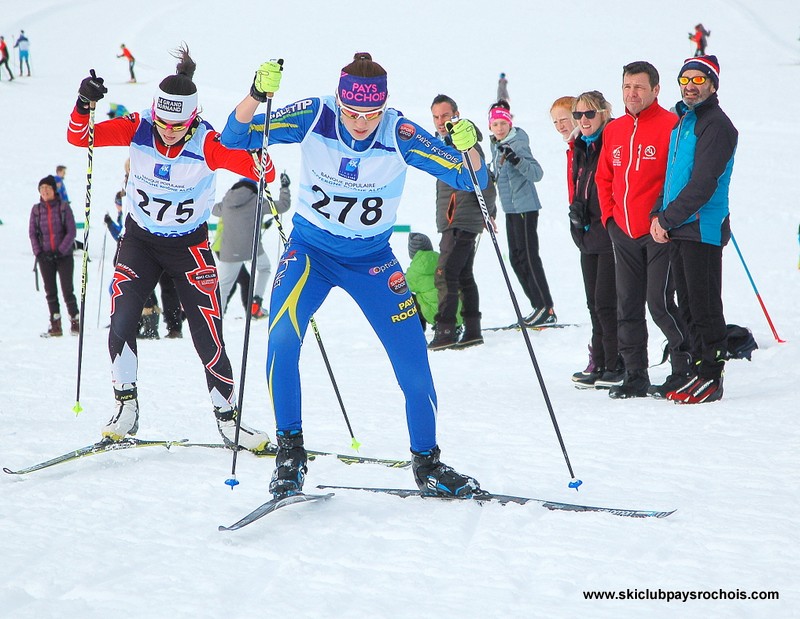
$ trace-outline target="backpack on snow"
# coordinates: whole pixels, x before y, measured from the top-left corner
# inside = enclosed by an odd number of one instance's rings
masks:
[[[726,359],[744,359],[751,360],[751,355],[754,350],[758,349],[758,345],[755,340],[752,333],[749,328],[744,327],[732,324],[727,324],[727,352]]]

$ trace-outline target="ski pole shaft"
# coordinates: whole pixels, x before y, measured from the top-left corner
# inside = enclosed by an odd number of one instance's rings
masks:
[[[309,322],[316,339],[332,385],[344,419],[349,433],[351,437],[351,446],[356,452],[361,445],[354,435],[350,421],[336,380],[319,331],[314,317],[312,316]],[[265,194],[282,243],[285,247],[288,241],[279,216],[274,200],[268,187],[265,187]]]
[[[260,228],[263,211],[263,191],[266,186],[265,174],[268,161],[268,145],[270,121],[273,93],[267,93],[265,121],[262,139],[260,162],[259,188],[253,227],[250,276],[248,288],[247,304],[245,320],[245,327],[240,375],[240,380],[233,453],[232,457],[231,478],[224,482],[232,488],[238,484],[235,476],[244,397],[250,333],[252,318],[251,306],[253,302],[254,286],[257,270],[257,264],[258,248],[260,240]]]
[[[761,307],[776,342],[781,343],[785,343],[785,340],[780,338],[775,328],[765,305],[757,288],[753,278],[744,259],[743,255],[732,232],[731,233],[731,240],[743,266],[752,288]]]
[[[94,131],[96,102],[92,101],[89,104],[87,159],[87,180],[85,202],[85,213],[83,253],[81,280],[81,294],[79,316],[78,354],[77,369],[76,402],[73,409],[76,415],[83,411],[80,401],[80,394],[83,350],[85,306],[88,271],[88,257],[91,203],[91,191],[92,185],[93,163]]]
[[[462,151],[462,157],[469,171],[475,194],[479,204],[486,228],[490,235],[500,266],[517,318],[539,385],[567,467],[571,478],[569,487],[577,489],[582,484],[582,480],[576,479],[545,383],[544,379],[534,352],[530,337],[524,323],[524,319],[511,283],[494,230],[493,224],[472,163],[468,153]]]

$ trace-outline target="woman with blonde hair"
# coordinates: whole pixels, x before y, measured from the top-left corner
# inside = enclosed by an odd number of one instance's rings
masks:
[[[622,382],[624,373],[618,352],[616,306],[616,283],[613,247],[608,233],[601,221],[601,213],[595,180],[595,173],[602,144],[603,130],[611,118],[611,105],[599,91],[589,91],[577,96],[572,107],[572,115],[577,124],[577,133],[574,139],[572,169],[569,184],[571,199],[569,210],[570,229],[574,242],[579,249],[584,286],[592,327],[592,357],[594,369],[582,376],[576,374],[573,378],[577,387],[609,388]]]

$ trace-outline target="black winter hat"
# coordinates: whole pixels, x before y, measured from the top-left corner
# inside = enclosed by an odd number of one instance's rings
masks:
[[[53,175],[48,175],[39,181],[38,186],[37,184],[37,189],[43,185],[47,185],[51,186],[55,193],[58,194],[57,182]]]
[[[417,251],[421,250],[426,251],[433,251],[433,246],[431,240],[425,235],[421,233],[410,233],[409,235],[408,246],[409,256],[412,260]]]

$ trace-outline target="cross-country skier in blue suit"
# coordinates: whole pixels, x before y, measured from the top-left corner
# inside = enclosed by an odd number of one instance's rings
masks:
[[[404,274],[389,244],[409,165],[421,169],[461,190],[474,190],[463,156],[469,156],[481,187],[487,185],[488,175],[475,146],[477,139],[475,126],[466,119],[452,125],[452,149],[387,104],[387,72],[366,53],[356,53],[353,62],[343,68],[335,96],[303,99],[274,112],[270,120],[269,144],[301,144],[302,160],[297,210],[293,218],[293,230],[278,267],[271,296],[267,377],[276,417],[279,450],[269,490],[277,497],[302,490],[307,460],[303,445],[299,364],[300,348],[310,319],[335,285],[347,291],[360,307],[385,347],[406,401],[406,411],[416,484],[426,493],[468,497],[480,489],[477,481],[440,462],[435,429],[437,399],[428,362],[425,337]],[[255,149],[262,147],[265,115],[254,115],[258,105],[279,88],[282,66],[281,61],[264,63],[257,72],[250,92],[231,114],[220,139],[228,147]]]

